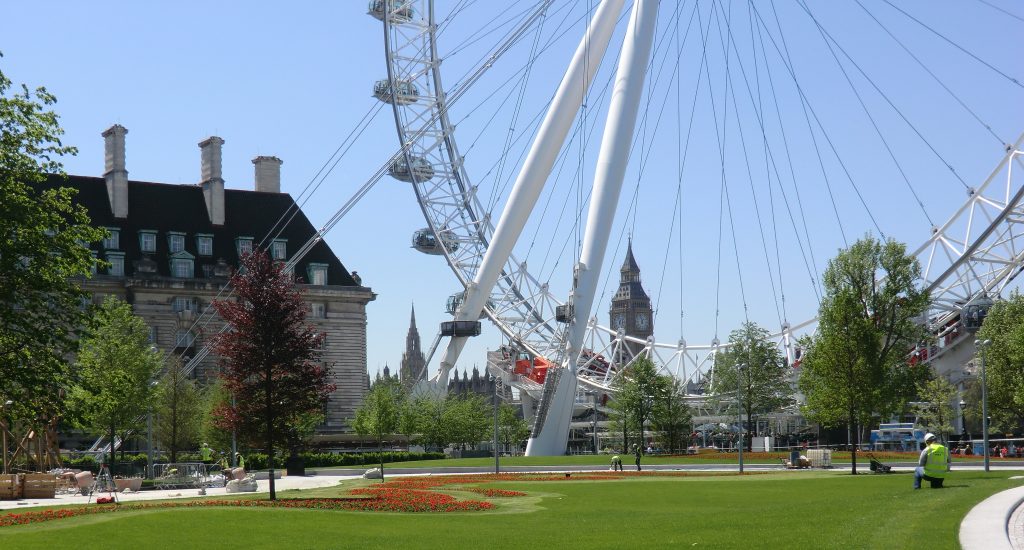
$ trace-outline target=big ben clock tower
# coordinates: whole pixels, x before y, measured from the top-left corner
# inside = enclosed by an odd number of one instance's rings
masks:
[[[623,331],[626,335],[645,340],[653,334],[653,312],[650,299],[642,286],[640,278],[640,270],[632,253],[631,238],[628,245],[625,261],[620,269],[620,285],[611,302],[610,311],[610,326],[614,329]],[[629,343],[628,347],[634,356],[642,350],[645,345],[637,343]]]

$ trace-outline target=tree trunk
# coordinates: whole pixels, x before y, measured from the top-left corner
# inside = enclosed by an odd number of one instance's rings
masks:
[[[114,423],[111,423],[110,428],[110,451],[108,454],[108,467],[112,468],[114,460],[116,431]]]
[[[857,475],[857,464],[856,459],[857,445],[857,441],[852,441],[851,453],[852,469],[852,475]],[[850,433],[855,435],[857,432],[857,424],[855,418],[851,413],[850,422]]]
[[[266,434],[269,474],[268,478],[269,486],[269,498],[272,502],[276,500],[276,495],[274,473],[274,441],[273,414],[271,394],[272,376],[269,367],[266,372],[265,381]]]
[[[753,431],[750,431],[749,435],[745,435],[744,438],[747,452],[752,452],[752,443]],[[748,405],[747,410],[747,415],[746,422],[748,427],[751,426],[752,420],[752,415],[750,411],[750,407]]]

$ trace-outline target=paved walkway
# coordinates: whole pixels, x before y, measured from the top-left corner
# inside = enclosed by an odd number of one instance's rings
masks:
[[[324,475],[297,477],[285,477],[275,480],[275,489],[279,491],[294,489],[309,489],[333,486],[342,480],[360,477],[361,472],[342,475],[332,472],[331,475]],[[0,500],[0,510],[41,506],[54,506],[76,504],[85,504],[89,502],[89,496],[73,495],[60,495],[52,499],[24,499],[15,501],[7,500]],[[118,493],[118,501],[125,503],[161,499],[194,497],[199,496],[199,489],[174,489],[172,490],[150,490],[126,494]],[[227,494],[225,488],[208,488],[206,492],[207,496],[223,496]],[[269,492],[269,482],[265,480],[258,480],[257,494]],[[98,496],[107,496],[104,492]]]
[[[1024,500],[1024,486],[997,493],[976,505],[961,522],[960,531],[960,545],[965,550],[1007,550],[1024,548],[1021,543],[1024,538],[1024,515],[1021,510],[1021,504]]]

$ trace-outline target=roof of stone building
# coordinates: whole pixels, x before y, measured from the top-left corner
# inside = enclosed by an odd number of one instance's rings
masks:
[[[121,230],[118,249],[125,254],[125,272],[129,277],[135,273],[135,263],[146,256],[155,261],[158,276],[170,276],[168,232],[185,233],[185,250],[195,258],[195,278],[203,278],[202,265],[215,263],[220,259],[233,266],[238,265],[239,258],[236,237],[252,237],[256,247],[275,230],[275,226],[285,213],[295,214],[277,238],[287,240],[286,248],[289,258],[315,234],[316,230],[289,194],[230,189],[224,191],[225,223],[219,227],[210,222],[201,186],[186,184],[169,184],[129,181],[129,205],[127,219],[116,219],[111,209],[104,178],[77,176],[62,177],[51,174],[41,188],[70,187],[78,190],[75,201],[86,208],[94,226],[117,228]],[[319,241],[295,268],[296,275],[303,280],[307,279],[307,268],[311,263],[326,264],[328,268],[328,285],[359,286],[345,267],[324,241]],[[138,233],[145,230],[157,231],[156,253],[143,254]],[[213,252],[211,256],[198,256],[196,235],[213,235]],[[105,257],[99,242],[91,246]]]

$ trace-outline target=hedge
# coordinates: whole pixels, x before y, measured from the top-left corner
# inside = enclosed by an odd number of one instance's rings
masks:
[[[301,452],[299,457],[303,458],[305,467],[329,467],[380,464],[380,454],[374,452],[358,453]],[[442,452],[384,452],[384,462],[398,462],[439,459],[446,458]],[[247,469],[260,470],[268,468],[267,454],[262,453],[251,453],[244,456]],[[284,468],[286,457],[277,456],[275,460],[275,468]]]

